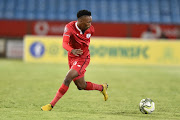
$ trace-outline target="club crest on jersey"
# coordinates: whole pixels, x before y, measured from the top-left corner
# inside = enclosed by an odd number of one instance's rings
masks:
[[[90,38],[91,36],[91,34],[86,34],[86,38]]]

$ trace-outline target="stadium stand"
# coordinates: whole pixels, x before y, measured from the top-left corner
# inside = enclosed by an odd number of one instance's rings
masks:
[[[76,19],[76,12],[81,9],[87,9],[92,11],[93,20],[99,22],[120,22],[143,23],[151,23],[176,24],[180,24],[180,0],[87,0],[89,1],[83,0],[0,0],[0,19],[27,20],[48,20],[52,21],[57,20],[64,21],[68,21]]]

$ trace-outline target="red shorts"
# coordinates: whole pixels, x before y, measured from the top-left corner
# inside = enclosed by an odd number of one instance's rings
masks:
[[[77,71],[78,73],[78,77],[74,78],[73,81],[74,81],[83,77],[84,77],[85,71],[86,73],[86,68],[89,64],[90,60],[90,58],[85,58],[71,57],[68,56],[68,59],[69,69],[73,69]]]

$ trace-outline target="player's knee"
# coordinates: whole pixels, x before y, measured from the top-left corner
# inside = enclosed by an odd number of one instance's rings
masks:
[[[79,90],[84,90],[82,88],[78,87],[76,88]]]
[[[86,85],[79,85],[77,86],[78,90],[84,90],[86,87]]]
[[[65,85],[66,84],[70,84],[71,82],[76,76],[66,76],[64,80]]]
[[[78,76],[78,75],[77,71],[73,70],[70,70],[66,76],[64,80],[65,85],[66,84],[70,84],[72,80]]]
[[[67,76],[64,80],[64,84],[67,85],[69,85],[71,83],[72,79],[73,78],[67,78]]]

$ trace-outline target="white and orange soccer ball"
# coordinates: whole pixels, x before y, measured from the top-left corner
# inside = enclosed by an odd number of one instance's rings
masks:
[[[149,98],[145,98],[147,99],[142,99],[140,102],[139,107],[140,111],[144,114],[151,114],[155,109],[155,105],[154,101]]]

